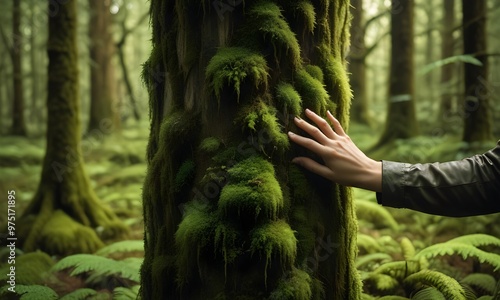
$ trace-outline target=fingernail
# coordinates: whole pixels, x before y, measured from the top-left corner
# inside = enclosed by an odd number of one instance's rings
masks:
[[[296,121],[300,121],[303,120],[299,117],[295,116],[294,120],[295,119]]]
[[[290,131],[288,133],[289,136],[294,135],[294,133]]]
[[[333,116],[331,112],[328,110],[327,109],[327,113]]]
[[[310,114],[313,112],[307,108],[305,111],[306,111],[306,113]]]

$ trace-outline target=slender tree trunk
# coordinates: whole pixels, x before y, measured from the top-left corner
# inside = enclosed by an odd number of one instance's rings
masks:
[[[434,29],[436,28],[435,23],[435,18],[434,11],[436,2],[431,1],[426,1],[425,6],[426,6],[427,22],[427,29],[425,57],[426,56],[425,64],[429,64],[435,61],[435,57],[434,54],[435,50]],[[436,79],[433,72],[430,72],[425,75],[425,83],[428,88],[425,90],[427,91],[425,95],[427,100],[435,103],[434,101],[435,93]]]
[[[453,56],[454,54],[454,43],[453,32],[455,25],[455,0],[443,0],[443,9],[444,13],[443,22],[443,28],[441,32],[441,55],[442,59]],[[454,92],[451,86],[454,76],[454,66],[450,64],[442,66],[441,73],[441,84],[443,91],[441,95],[440,110],[438,121],[443,122],[443,120],[449,119],[454,111]]]
[[[38,86],[38,75],[37,56],[36,33],[37,29],[35,23],[35,10],[36,4],[33,0],[30,16],[30,24],[31,28],[30,39],[30,53],[31,75],[31,101],[30,120],[34,126],[32,128],[37,128],[41,121],[41,116],[40,114],[41,108],[38,100],[40,97]]]
[[[89,0],[90,12],[91,16],[89,22],[89,37],[91,42],[90,51],[90,57],[92,61],[90,76],[91,85],[90,106],[89,121],[87,131],[99,130],[103,123],[112,123],[114,129],[119,128],[120,122],[120,118],[115,74],[114,69],[113,57],[116,50],[115,45],[111,31],[112,16],[109,8],[111,1],[95,0]]]
[[[143,74],[150,93],[151,132],[148,148],[148,170],[143,191],[145,230],[145,258],[141,271],[141,298],[146,299],[321,299],[353,300],[360,299],[361,285],[355,265],[357,224],[349,188],[339,186],[304,171],[290,163],[291,158],[305,151],[289,144],[286,132],[294,129],[292,118],[308,107],[323,115],[330,109],[346,127],[351,96],[344,62],[349,30],[349,0],[305,1],[291,5],[287,1],[213,2],[164,1],[151,0],[151,21],[153,25],[153,51],[144,66]]]
[[[26,136],[27,133],[24,116],[24,103],[22,66],[21,62],[22,50],[22,42],[23,44],[22,34],[20,30],[21,16],[21,6],[20,8],[21,1],[17,0],[13,0],[13,41],[12,48],[13,74],[13,80],[14,92],[12,116],[12,122],[10,132],[13,135]]]
[[[481,0],[471,1],[463,0],[463,33],[464,54],[472,54],[484,65],[478,66],[471,64],[464,64],[465,97],[464,102],[464,124],[463,141],[467,142],[488,141],[492,139],[491,116],[489,100],[491,91],[488,81],[488,59],[486,55],[487,48],[486,37],[486,18],[487,4],[486,0]]]
[[[364,23],[363,0],[351,0],[351,13],[353,17],[351,25],[351,51],[348,58],[349,62],[350,82],[351,88],[353,92],[353,98],[350,115],[352,120],[364,124],[371,125],[371,121],[369,107],[369,103],[366,91],[366,63],[365,59],[366,56],[365,34]]]
[[[414,51],[413,30],[414,0],[393,0],[393,11],[398,7],[398,13],[393,13],[391,19],[391,59],[388,109],[385,129],[379,141],[374,148],[377,148],[396,139],[405,139],[413,137],[418,134],[418,127],[415,108],[414,85],[414,66],[413,55]]]
[[[58,13],[49,18],[49,34],[47,46],[49,60],[48,71],[48,94],[47,99],[48,119],[46,141],[46,150],[39,187],[32,201],[23,213],[19,226],[20,243],[24,251],[33,251],[39,249],[51,254],[62,255],[77,253],[93,253],[104,244],[99,237],[119,236],[127,231],[111,209],[102,205],[91,188],[88,176],[84,170],[81,146],[81,138],[80,114],[76,36],[76,0],[68,0],[58,6]],[[93,229],[101,228],[100,236]]]

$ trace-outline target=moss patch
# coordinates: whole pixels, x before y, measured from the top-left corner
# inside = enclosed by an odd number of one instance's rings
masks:
[[[16,259],[15,269],[16,277],[16,284],[21,285],[31,285],[42,284],[51,267],[55,264],[49,255],[43,252],[38,251],[18,256]],[[10,271],[10,265],[6,265],[0,269],[0,286],[5,285],[9,279],[7,275]]]
[[[313,282],[309,274],[302,270],[294,268],[286,277],[280,280],[277,287],[271,294],[269,298],[271,300],[308,300],[312,299],[313,294],[312,287]]]
[[[302,110],[301,103],[302,105],[302,100],[300,95],[294,88],[291,84],[284,82],[278,85],[276,89],[276,98],[280,104],[286,108],[289,112],[295,115],[300,115]]]
[[[295,80],[295,86],[302,97],[304,107],[312,110],[320,114],[324,114],[328,108],[329,96],[326,90],[321,81],[320,81],[309,74],[305,69],[302,69],[297,72]]]

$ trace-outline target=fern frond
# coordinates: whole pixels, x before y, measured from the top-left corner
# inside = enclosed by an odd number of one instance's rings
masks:
[[[370,201],[360,200],[355,203],[356,208],[356,212],[358,219],[368,221],[374,224],[378,228],[385,227],[389,227],[390,229],[397,230],[399,226],[393,217],[386,208],[376,203]]]
[[[475,247],[469,244],[462,243],[456,242],[450,242],[453,240],[447,241],[449,242],[435,244],[424,249],[415,255],[415,258],[418,259],[422,257],[428,258],[432,258],[437,256],[450,255],[460,255],[463,259],[467,259],[469,257],[473,257],[477,258],[479,262],[483,263],[487,263],[494,267],[494,271],[500,270],[500,255],[495,254],[486,252]]]
[[[408,238],[404,237],[403,237],[400,243],[401,249],[402,249],[402,253],[406,261],[412,259],[415,254],[415,248],[413,244]]]
[[[117,253],[132,252],[144,252],[144,241],[142,240],[124,240],[126,241],[122,241],[111,244],[102,248],[95,253],[95,255],[104,256],[108,256],[111,254]]]
[[[414,300],[430,300],[428,299],[437,300],[447,300],[443,294],[440,291],[433,287],[429,287],[421,290],[416,293],[411,299]]]
[[[48,287],[39,285],[15,285],[15,294],[19,295],[21,300],[38,300],[42,299],[46,300],[59,299],[58,294],[52,289]],[[0,298],[4,299],[9,299],[8,297],[12,295],[13,293],[7,289],[10,286],[5,286],[0,289]]]
[[[376,299],[380,300],[408,300],[410,299],[405,297],[394,295],[387,295],[389,296],[384,296]]]
[[[74,268],[70,273],[71,276],[75,276],[88,272],[92,273],[92,280],[99,276],[117,276],[137,282],[141,281],[140,280],[139,270],[140,264],[136,262],[131,264],[128,260],[120,261],[116,261],[109,258],[87,254],[76,254],[63,258],[52,267],[51,271],[60,271],[65,269]]]
[[[477,300],[496,300],[492,298],[494,297],[487,295],[483,296],[482,296],[476,299]]]
[[[380,246],[376,240],[372,237],[366,234],[358,234],[357,237],[357,243],[358,249],[363,249],[368,253],[378,252],[381,250]]]
[[[477,247],[482,246],[491,245],[500,247],[500,239],[496,237],[490,235],[484,234],[468,234],[470,235],[466,235],[455,238],[448,241],[445,243],[457,243],[466,244]]]
[[[410,286],[416,286],[419,284],[421,284],[434,287],[440,291],[444,295],[445,299],[466,300],[464,290],[456,280],[442,273],[437,271],[427,270],[422,270],[418,272],[409,276],[404,280],[404,284]],[[425,298],[428,299],[436,299],[434,298]]]
[[[377,274],[373,273],[370,277],[371,281],[375,282],[375,286],[377,290],[382,291],[387,291],[392,290],[399,286],[399,282],[396,279],[389,275],[385,274]]]
[[[130,288],[120,287],[118,287],[113,290],[113,300],[136,300],[139,292],[140,286],[141,285],[136,285]]]
[[[67,294],[59,299],[62,300],[73,300],[88,299],[89,297],[97,295],[97,291],[93,290],[95,289],[87,288],[81,288]]]
[[[379,274],[386,274],[396,279],[402,280],[412,274],[416,273],[420,271],[420,266],[418,261],[396,261],[394,262],[390,262],[382,265],[375,270],[374,269],[374,273]]]
[[[494,277],[488,274],[478,273],[473,273],[475,274],[470,274],[464,278],[459,282],[462,284],[466,284],[472,287],[478,294],[483,295],[493,295],[495,291],[496,281]]]
[[[377,261],[382,263],[384,262],[391,261],[392,257],[389,255],[385,253],[371,253],[373,254],[368,254],[357,258],[355,265],[356,269],[358,269],[363,266],[369,263]]]

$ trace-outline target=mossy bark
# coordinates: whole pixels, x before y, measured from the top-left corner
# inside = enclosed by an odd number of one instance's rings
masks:
[[[90,82],[91,86],[90,97],[90,108],[87,132],[98,130],[102,132],[103,122],[107,123],[111,122],[113,126],[112,130],[118,130],[120,126],[120,119],[117,83],[115,72],[115,62],[114,57],[116,50],[115,42],[111,33],[112,17],[110,10],[111,1],[93,0],[89,0],[90,13],[89,30],[90,47],[89,52],[92,62],[90,70]]]
[[[47,99],[48,119],[46,140],[47,144],[39,187],[32,201],[23,213],[19,226],[19,230],[22,247],[26,252],[40,249],[50,254],[92,253],[104,244],[96,232],[97,229],[102,237],[118,236],[127,233],[126,228],[109,208],[102,205],[91,188],[89,179],[84,169],[81,148],[81,133],[78,91],[78,80],[76,34],[76,19],[75,0],[70,0],[58,6],[58,13],[49,19],[48,55],[49,59],[48,72],[48,95]]]
[[[391,60],[388,107],[385,128],[379,140],[373,148],[377,148],[398,139],[407,139],[418,135],[418,125],[416,117],[415,104],[414,81],[414,36],[413,32],[414,8],[414,1],[408,0],[393,0],[392,2],[394,13],[391,14]]]
[[[308,107],[323,115],[330,109],[346,127],[351,96],[344,61],[349,35],[349,1],[215,1],[166,1],[152,0],[151,5],[151,19],[153,31],[153,51],[142,72],[150,94],[151,133],[148,148],[148,170],[143,191],[145,230],[145,259],[141,271],[141,299],[360,299],[361,285],[355,266],[357,225],[349,189],[334,184],[298,168],[290,163],[292,156],[311,154],[289,143],[286,134],[287,130],[296,130],[291,119]]]
[[[490,102],[491,92],[492,89],[488,81],[488,67],[486,25],[487,0],[467,1],[462,1],[463,11],[463,31],[464,53],[473,55],[482,63],[482,67],[470,64],[464,64],[465,96],[463,106],[464,122],[463,141],[468,142],[479,142],[492,140],[492,122]]]

